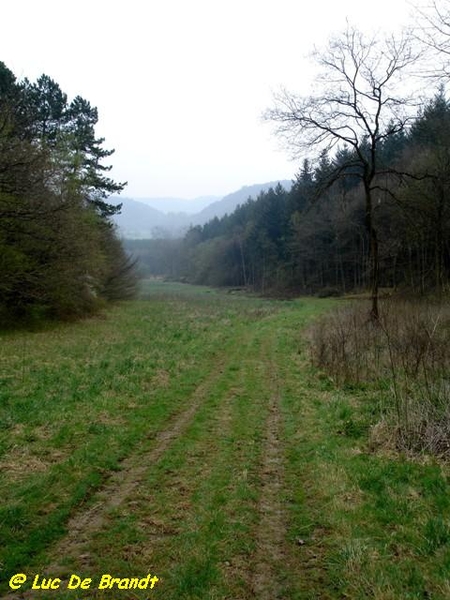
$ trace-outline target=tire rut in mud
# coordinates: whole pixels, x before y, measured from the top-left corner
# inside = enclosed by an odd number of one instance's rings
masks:
[[[106,521],[106,516],[109,511],[121,505],[126,499],[130,497],[143,480],[150,467],[158,462],[174,440],[179,438],[192,421],[203,400],[207,395],[210,387],[220,375],[221,366],[215,369],[211,375],[197,387],[191,398],[190,406],[181,413],[173,417],[167,428],[157,433],[153,448],[149,451],[138,456],[133,455],[123,461],[120,470],[112,475],[108,482],[97,494],[98,499],[94,506],[74,516],[68,523],[68,534],[57,544],[57,548],[53,554],[57,556],[69,556],[81,553],[82,546],[88,541],[92,534],[100,530]],[[53,573],[57,565],[52,565],[51,569]]]
[[[259,522],[255,535],[255,543],[256,547],[253,559],[252,575],[251,582],[252,592],[257,600],[274,600],[282,598],[282,587],[280,579],[280,569],[284,564],[287,557],[286,540],[286,517],[281,498],[283,487],[283,458],[281,436],[280,391],[280,383],[274,362],[270,355],[272,345],[268,339],[262,349],[266,357],[266,379],[270,392],[265,433],[262,450],[262,460],[260,470],[261,493],[258,508]]]
[[[48,551],[50,562],[33,571],[51,573],[53,577],[62,576],[67,569],[60,564],[59,559],[74,557],[81,559],[80,564],[81,568],[89,569],[89,554],[84,550],[89,541],[107,522],[108,513],[125,502],[142,483],[149,469],[158,462],[174,441],[180,437],[194,419],[196,413],[209,393],[210,389],[220,377],[225,368],[227,357],[222,355],[216,359],[214,367],[208,376],[199,384],[191,395],[188,408],[170,418],[167,427],[156,434],[151,450],[138,454],[134,453],[121,462],[120,469],[112,474],[103,486],[95,494],[95,504],[86,509],[81,509],[70,518],[67,524],[67,533]],[[31,590],[24,590],[0,596],[5,600],[26,600],[39,597]]]

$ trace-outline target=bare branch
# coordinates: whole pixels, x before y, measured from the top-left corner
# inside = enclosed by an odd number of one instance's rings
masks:
[[[417,27],[415,32],[416,40],[429,50],[429,58],[427,64],[423,70],[423,75],[430,77],[440,79],[450,77],[450,66],[449,62],[450,52],[450,0],[434,0],[426,6],[422,7],[415,7]]]
[[[318,182],[317,192],[321,194],[339,179],[348,175],[350,166],[358,166],[365,194],[365,219],[370,241],[372,304],[371,317],[378,321],[378,296],[379,274],[378,239],[373,217],[374,205],[373,193],[378,171],[378,156],[382,141],[403,130],[414,106],[409,100],[397,92],[421,53],[414,50],[410,34],[405,33],[400,39],[372,37],[367,39],[355,29],[349,27],[341,36],[332,39],[324,52],[314,54],[322,72],[316,83],[317,91],[312,95],[301,97],[283,90],[275,98],[275,108],[266,112],[265,118],[276,123],[278,133],[298,157],[304,151],[314,151],[318,157],[321,151],[347,146],[353,150],[351,158],[328,174],[327,180]]]
[[[277,133],[284,141],[296,157],[314,148],[318,152],[345,144],[357,149],[368,140],[375,145],[387,137],[402,130],[416,107],[418,102],[398,95],[395,90],[407,77],[411,68],[419,58],[420,51],[413,48],[414,38],[407,32],[398,39],[391,37],[383,39],[378,36],[366,38],[357,30],[349,27],[339,36],[332,39],[324,52],[315,51],[314,57],[322,71],[317,80],[317,92],[308,96],[299,96],[284,89],[275,96],[275,107],[265,113],[265,119],[275,123]]]

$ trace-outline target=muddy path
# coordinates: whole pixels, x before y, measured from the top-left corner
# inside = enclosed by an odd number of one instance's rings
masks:
[[[259,471],[260,487],[260,499],[258,505],[259,524],[255,533],[256,551],[253,558],[252,573],[252,588],[255,597],[264,600],[274,600],[282,598],[282,584],[280,580],[280,573],[287,558],[286,535],[286,522],[287,516],[282,504],[283,484],[283,472],[282,427],[280,409],[280,390],[282,386],[272,354],[273,340],[266,339],[263,345],[262,355],[265,363],[265,376],[269,392],[268,415],[266,422],[262,453],[262,463]]]

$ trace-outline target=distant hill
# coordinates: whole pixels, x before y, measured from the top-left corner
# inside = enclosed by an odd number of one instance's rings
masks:
[[[139,239],[157,237],[164,233],[169,235],[172,229],[173,223],[168,224],[168,219],[166,214],[144,203],[128,198],[121,198],[113,196],[108,199],[109,203],[116,205],[122,203],[122,209],[120,214],[114,216],[113,220],[116,224],[122,236],[131,239]]]
[[[191,199],[183,199],[175,197],[138,197],[133,199],[150,206],[166,214],[171,213],[181,213],[193,214],[199,212],[212,203],[221,199],[221,196],[204,196]]]
[[[113,196],[107,200],[112,204],[123,203],[121,214],[112,217],[122,236],[129,239],[141,239],[159,237],[169,237],[182,236],[191,225],[202,225],[216,216],[220,218],[226,214],[231,214],[239,204],[245,203],[250,197],[255,198],[263,191],[267,191],[271,187],[275,187],[279,183],[286,189],[290,189],[293,182],[285,180],[245,186],[239,190],[227,195],[218,201],[215,196],[208,196],[191,200],[175,198],[144,198],[134,199]],[[166,212],[181,207],[186,206],[186,211]],[[192,212],[193,206],[197,208],[203,206],[198,212]]]
[[[271,187],[275,188],[279,182],[286,190],[291,190],[292,182],[288,180],[282,180],[280,181],[275,181],[262,184],[256,184],[249,186],[245,186],[237,191],[227,195],[218,201],[214,202],[205,208],[199,213],[193,217],[194,224],[203,224],[217,216],[219,218],[227,214],[231,214],[236,209],[238,205],[243,204],[250,198],[254,199],[263,191],[268,191]]]

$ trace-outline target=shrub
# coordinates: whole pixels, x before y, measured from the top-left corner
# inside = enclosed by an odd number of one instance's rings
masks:
[[[313,363],[327,372],[337,385],[352,385],[370,381],[378,383],[391,391],[393,409],[388,420],[396,434],[397,447],[411,452],[424,451],[439,455],[450,455],[450,306],[441,304],[400,301],[392,299],[381,302],[379,324],[370,320],[368,306],[361,301],[349,304],[320,320],[311,331],[311,354]]]

